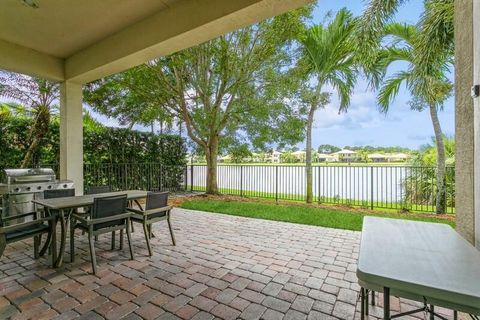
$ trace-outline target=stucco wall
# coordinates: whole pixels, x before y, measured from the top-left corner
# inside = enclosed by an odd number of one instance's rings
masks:
[[[456,155],[456,197],[457,229],[460,234],[473,244],[475,240],[474,187],[474,117],[473,100],[470,94],[470,89],[472,85],[473,73],[473,0],[455,0],[455,91]]]

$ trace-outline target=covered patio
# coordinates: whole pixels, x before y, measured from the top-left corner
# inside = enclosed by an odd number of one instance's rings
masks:
[[[65,263],[64,268],[52,269],[46,259],[34,260],[31,241],[24,241],[8,246],[0,262],[0,318],[26,319],[31,318],[134,319],[138,318],[157,319],[350,319],[359,318],[358,296],[359,288],[355,274],[361,233],[355,232],[204,213],[175,209],[173,222],[178,242],[177,246],[170,246],[166,225],[155,226],[154,255],[149,258],[140,229],[133,234],[136,258],[133,262],[128,259],[128,251],[109,251],[110,241],[98,241],[98,275],[91,275],[88,248],[85,238],[79,238],[76,263]],[[87,1],[74,2],[55,0],[40,1],[37,9],[13,0],[0,3],[0,68],[61,82],[60,174],[62,179],[73,179],[78,194],[83,193],[82,85],[213,38],[235,29],[290,10],[310,2],[306,0],[182,0],[142,1],[142,5],[127,0]],[[480,168],[480,127],[479,98],[472,99],[470,92],[472,85],[480,83],[480,20],[472,18],[480,14],[480,2],[471,0],[456,0],[456,127],[457,231],[471,243],[480,247],[480,173],[473,168]],[[392,298],[391,310],[408,311],[419,306],[414,302]],[[381,298],[370,310],[371,318],[382,317]],[[449,319],[452,311],[439,309]]]
[[[133,237],[136,257],[134,261],[129,260],[128,250],[111,251],[108,237],[98,240],[98,275],[92,276],[87,240],[79,236],[75,263],[66,263],[63,269],[52,269],[46,259],[33,260],[30,240],[8,247],[0,263],[0,271],[5,275],[0,278],[0,318],[4,319],[14,315],[16,319],[26,319],[35,315],[35,319],[71,319],[79,317],[83,319],[140,319],[296,319],[359,319],[358,287],[356,275],[360,236],[357,232],[238,217],[180,209],[173,211],[173,223],[178,245],[172,247],[166,225],[155,225],[154,233],[157,237],[152,240],[154,255],[149,258],[141,230],[136,230]],[[416,302],[392,298],[391,309],[397,311],[409,311],[419,306]],[[378,296],[376,305],[370,308],[371,319],[381,318],[383,311],[381,304],[382,299]],[[439,312],[452,319],[452,311],[439,308]]]

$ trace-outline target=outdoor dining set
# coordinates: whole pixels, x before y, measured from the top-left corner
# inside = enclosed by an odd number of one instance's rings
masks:
[[[13,195],[9,197],[3,196],[0,214],[0,258],[4,253],[5,245],[33,237],[34,257],[38,258],[50,252],[53,267],[59,267],[63,265],[68,230],[70,234],[70,260],[74,263],[75,255],[75,232],[78,228],[88,238],[93,274],[97,273],[97,266],[95,252],[95,242],[101,234],[111,233],[111,249],[115,249],[115,235],[118,230],[120,234],[120,249],[123,249],[123,239],[126,232],[131,259],[135,259],[131,238],[134,222],[142,226],[149,255],[153,254],[150,240],[153,236],[152,229],[152,224],[161,221],[167,221],[172,241],[175,246],[175,240],[170,220],[171,208],[168,204],[168,192],[150,192],[137,190],[117,191],[113,192],[111,186],[94,186],[87,189],[85,195],[75,197],[75,190],[72,183],[61,182],[51,179],[52,172],[48,170],[38,171],[11,172],[12,178],[6,183],[1,185],[4,189],[11,190],[13,194],[21,194],[24,198],[33,195],[28,201],[20,202],[21,196],[11,200]],[[60,228],[59,248],[57,250],[57,228],[58,224]],[[44,234],[46,238],[42,241]]]

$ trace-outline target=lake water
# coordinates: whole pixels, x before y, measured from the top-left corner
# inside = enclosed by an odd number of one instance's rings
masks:
[[[313,166],[313,191],[315,199],[319,198],[325,202],[349,202],[360,205],[372,202],[390,203],[399,202],[404,198],[403,182],[413,171],[421,169],[415,167],[403,166]],[[222,193],[249,195],[284,199],[303,200],[306,193],[306,179],[305,166],[238,165],[218,165],[218,185]],[[201,190],[206,184],[206,166],[195,165],[193,169],[193,185]],[[191,171],[188,169],[188,184],[191,180]],[[425,170],[432,170],[432,168],[425,168]]]

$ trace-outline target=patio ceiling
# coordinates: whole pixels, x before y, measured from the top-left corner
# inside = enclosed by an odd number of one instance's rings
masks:
[[[173,53],[208,40],[230,31],[287,11],[310,2],[312,0],[238,0],[234,1],[214,0],[84,0],[80,1],[68,0],[35,0],[39,8],[33,8],[23,4],[21,0],[8,0],[0,2],[0,68],[59,81],[69,80],[79,83],[86,83],[108,75],[122,71],[157,57]]]

